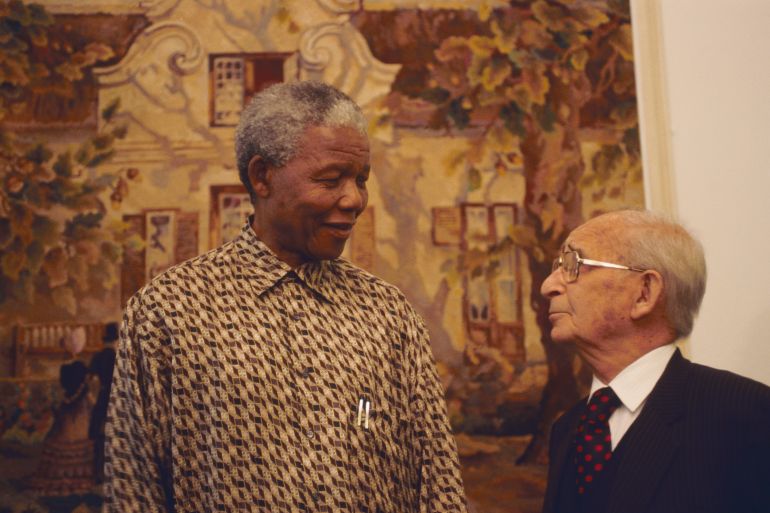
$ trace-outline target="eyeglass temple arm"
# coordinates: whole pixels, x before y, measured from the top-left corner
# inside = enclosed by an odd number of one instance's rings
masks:
[[[597,267],[613,268],[618,269],[629,270],[639,272],[644,272],[644,270],[623,265],[605,262],[587,259],[580,257],[578,262],[585,264]]]

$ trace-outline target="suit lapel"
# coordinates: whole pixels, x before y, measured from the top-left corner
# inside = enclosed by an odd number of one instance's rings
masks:
[[[609,512],[638,513],[647,511],[659,483],[666,475],[667,471],[682,441],[683,394],[689,362],[685,360],[677,350],[646,402],[641,413],[622,440],[621,444],[626,443],[609,499],[608,508]]]
[[[568,461],[569,452],[580,414],[586,404],[583,398],[577,405],[568,410],[560,420],[554,425],[554,429],[551,435],[551,448],[549,461],[548,484],[544,506],[543,513],[555,513],[559,497],[565,466],[572,463]]]

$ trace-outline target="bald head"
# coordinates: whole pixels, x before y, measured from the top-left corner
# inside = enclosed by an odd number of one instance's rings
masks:
[[[590,220],[575,230],[593,234],[602,240],[607,250],[613,254],[604,257],[614,259],[619,263],[638,268],[655,270],[662,275],[664,286],[663,298],[667,321],[679,337],[687,336],[691,332],[694,320],[700,307],[705,290],[706,280],[706,264],[702,246],[685,228],[661,215],[646,211],[623,210],[607,213]]]

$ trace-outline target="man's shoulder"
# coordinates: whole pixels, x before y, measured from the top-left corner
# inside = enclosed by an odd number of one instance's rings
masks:
[[[711,400],[722,397],[724,403],[739,406],[748,401],[760,401],[754,405],[762,404],[766,406],[770,405],[770,387],[756,380],[735,373],[730,371],[716,368],[686,360],[687,364],[687,382],[692,394]]]
[[[342,279],[357,289],[363,292],[376,292],[390,297],[397,300],[406,302],[405,295],[398,287],[342,258],[339,258],[334,261],[334,269],[336,274]]]
[[[136,303],[159,294],[166,296],[170,293],[177,293],[183,289],[194,288],[197,281],[210,281],[220,274],[216,269],[225,266],[231,261],[232,243],[228,243],[172,266],[158,274],[136,292],[132,298],[132,302]]]
[[[213,267],[227,266],[233,262],[234,253],[236,250],[234,241],[232,241],[177,264],[169,268],[159,275],[159,278],[167,280],[177,278],[182,275],[200,273],[209,273]]]

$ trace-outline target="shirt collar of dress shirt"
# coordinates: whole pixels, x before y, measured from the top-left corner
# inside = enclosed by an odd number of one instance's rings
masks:
[[[676,350],[676,346],[672,343],[655,349],[647,353],[633,362],[619,373],[608,385],[604,383],[594,374],[589,399],[597,389],[607,386],[610,386],[626,408],[633,413],[642,405],[651,392],[663,373],[670,359]]]
[[[337,296],[334,291],[339,285],[334,283],[336,275],[333,268],[338,265],[336,261],[330,261],[326,260],[302,264],[293,270],[289,265],[278,258],[267,245],[258,238],[249,224],[246,224],[234,242],[239,260],[243,266],[241,270],[250,281],[257,295],[261,295],[291,274],[299,278],[303,283],[329,301],[336,302]]]

